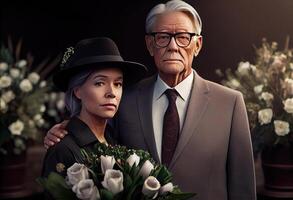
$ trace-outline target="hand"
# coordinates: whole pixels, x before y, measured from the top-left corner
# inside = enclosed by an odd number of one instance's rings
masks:
[[[66,125],[67,127],[68,120],[66,120],[61,123],[54,125],[47,133],[44,139],[44,147],[47,149],[52,146],[53,146],[57,143],[60,142],[60,138],[61,139],[68,133],[65,129]]]

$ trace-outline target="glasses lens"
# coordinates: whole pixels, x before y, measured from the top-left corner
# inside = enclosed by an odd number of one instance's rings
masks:
[[[177,44],[182,47],[185,47],[189,45],[191,39],[191,35],[188,33],[179,33],[181,34],[177,34],[175,37]]]
[[[155,41],[158,46],[162,47],[166,47],[168,44],[170,40],[170,35],[163,33],[159,33],[155,34]]]

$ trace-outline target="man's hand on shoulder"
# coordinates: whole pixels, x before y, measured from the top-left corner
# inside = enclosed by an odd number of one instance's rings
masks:
[[[68,133],[65,129],[68,123],[68,120],[66,120],[62,122],[53,126],[47,133],[44,139],[44,147],[47,149],[52,146],[53,146],[57,143],[60,142],[63,137]]]

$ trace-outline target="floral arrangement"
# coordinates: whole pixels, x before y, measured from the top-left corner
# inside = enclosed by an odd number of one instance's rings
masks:
[[[0,134],[0,155],[16,155],[22,153],[26,148],[26,142],[31,138],[33,142],[44,137],[40,134],[40,130],[46,126],[46,121],[43,117],[46,112],[46,99],[45,97],[52,87],[44,80],[42,80],[41,74],[32,69],[32,56],[28,54],[26,59],[20,59],[21,40],[17,45],[14,53],[11,48],[13,47],[7,48],[2,44],[0,51]],[[34,68],[40,71],[40,67],[36,67]],[[44,69],[46,66],[42,65]]]
[[[224,75],[220,70],[216,71],[218,75],[225,78],[222,82],[222,84],[231,88],[241,91],[244,97],[248,114],[252,136],[254,151],[256,153],[260,152],[265,147],[273,147],[283,145],[289,146],[293,144],[293,135],[292,133],[293,125],[293,50],[288,48],[289,40],[288,38],[284,50],[278,50],[278,44],[275,42],[270,43],[265,39],[263,39],[261,47],[256,49],[256,59],[255,63],[245,62],[240,62],[236,71],[233,72],[231,69],[227,69]]]
[[[46,188],[55,199],[65,199],[114,200],[139,200],[156,199],[161,200],[165,199],[172,200],[181,200],[188,199],[196,195],[194,194],[181,192],[178,186],[174,186],[172,182],[172,176],[165,166],[161,165],[155,164],[148,153],[142,150],[138,150],[128,149],[123,146],[107,146],[104,144],[97,144],[93,152],[88,152],[81,150],[87,163],[83,164],[76,163],[67,169],[67,174],[66,179],[57,173],[51,172],[47,178],[39,178],[38,182]],[[59,172],[66,169],[59,162],[56,167]]]

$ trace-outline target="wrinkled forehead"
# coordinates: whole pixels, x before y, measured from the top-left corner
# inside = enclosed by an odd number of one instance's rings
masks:
[[[152,28],[153,30],[151,31],[162,31],[166,29],[167,30],[171,29],[179,31],[187,31],[192,32],[196,31],[196,29],[193,17],[190,13],[182,11],[169,11],[156,15],[156,17]]]

